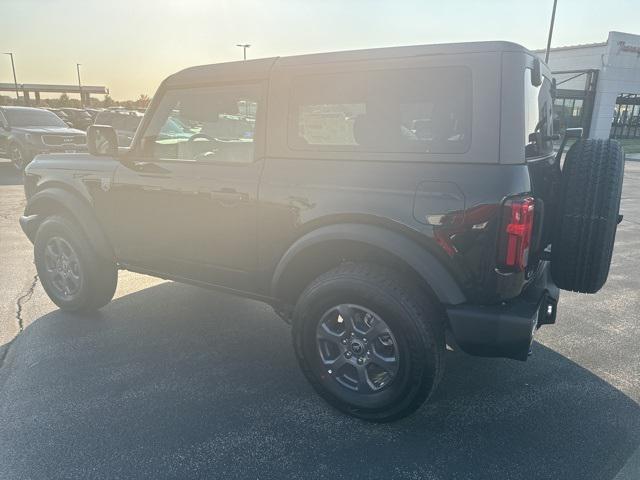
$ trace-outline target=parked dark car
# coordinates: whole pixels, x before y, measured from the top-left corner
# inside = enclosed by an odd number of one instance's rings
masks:
[[[0,107],[0,155],[11,159],[15,166],[21,170],[38,154],[60,152],[67,153],[86,152],[86,135],[83,131],[69,127],[63,120],[53,113],[45,109],[24,107]]]
[[[60,108],[68,117],[74,128],[85,131],[93,122],[91,115],[86,110],[77,108]]]
[[[94,122],[97,125],[105,125],[113,127],[117,135],[118,143],[121,146],[129,146],[133,139],[135,133],[143,117],[143,115],[135,111],[113,111],[105,110],[98,114]]]
[[[45,291],[60,308],[76,312],[105,306],[114,294],[119,268],[216,289],[268,302],[293,328],[293,345],[302,371],[318,393],[338,409],[367,420],[388,421],[410,414],[432,394],[443,374],[447,331],[450,346],[472,354],[526,360],[537,328],[555,321],[560,288],[587,293],[597,292],[607,280],[619,212],[624,162],[621,146],[614,141],[577,139],[560,165],[564,142],[558,153],[553,149],[551,73],[535,54],[510,42],[486,42],[382,49],[255,60],[189,68],[167,78],[160,87],[129,148],[118,148],[114,128],[95,125],[88,129],[89,155],[39,157],[26,168],[25,187],[28,202],[20,225],[34,244],[36,266]],[[579,138],[580,130],[566,130],[568,135]]]
[[[85,108],[85,110],[90,116],[93,122],[95,122],[95,119],[99,113],[100,113],[105,110],[104,109],[92,108]]]
[[[56,108],[46,108],[46,110],[50,111],[56,115],[65,122],[68,126],[72,127],[72,123],[69,117],[65,112],[60,109]]]

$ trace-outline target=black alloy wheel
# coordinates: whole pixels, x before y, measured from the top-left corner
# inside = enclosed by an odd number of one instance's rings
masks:
[[[397,342],[390,328],[379,315],[362,306],[350,304],[341,304],[328,310],[317,325],[316,342],[321,361],[325,365],[328,375],[324,381],[335,381],[347,389],[365,394],[379,391],[389,386],[395,378],[399,369],[399,353],[397,349]]]
[[[64,301],[72,301],[81,289],[83,280],[83,272],[77,254],[71,244],[66,240],[59,236],[52,236],[47,242],[44,252],[44,256],[46,271],[50,284],[58,297]]]
[[[118,268],[114,260],[98,254],[93,247],[82,229],[75,221],[67,217],[54,215],[43,220],[37,231],[34,244],[35,264],[42,286],[53,302],[63,310],[75,312],[97,310],[108,303],[116,292]]]
[[[399,419],[415,411],[434,391],[443,373],[445,348],[444,333],[445,319],[441,309],[429,295],[398,272],[375,264],[345,262],[312,281],[297,301],[293,316],[293,343],[301,370],[314,388],[328,403],[345,413],[370,421],[383,422]]]

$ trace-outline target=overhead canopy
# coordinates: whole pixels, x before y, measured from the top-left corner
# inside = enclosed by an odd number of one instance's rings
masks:
[[[24,84],[18,83],[18,90],[22,91],[33,92],[60,93],[80,93],[80,87],[77,85],[66,85],[44,84]],[[82,85],[82,94],[108,94],[110,90],[105,86]],[[15,91],[15,83],[0,83],[0,91],[11,92]]]

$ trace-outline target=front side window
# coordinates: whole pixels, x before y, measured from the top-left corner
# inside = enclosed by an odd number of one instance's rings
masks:
[[[551,93],[551,81],[547,78],[543,76],[543,81],[541,85],[536,87],[531,82],[531,69],[525,69],[524,83],[525,97],[525,158],[537,157],[552,153],[553,149],[552,137],[553,131],[553,99]]]
[[[204,162],[225,162],[248,163],[254,160],[254,136],[260,89],[259,85],[244,85],[242,86],[229,86],[176,89],[167,91],[155,112],[142,140],[142,148],[146,155],[161,159],[167,159]]]
[[[289,116],[288,140],[291,148],[305,150],[417,153],[465,153],[470,146],[472,109],[471,104],[471,72],[465,67],[406,69],[354,72],[294,78]]]

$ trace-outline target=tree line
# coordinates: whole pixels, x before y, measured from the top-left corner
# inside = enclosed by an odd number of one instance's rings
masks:
[[[145,94],[141,94],[136,100],[113,100],[110,95],[105,95],[102,100],[96,97],[91,97],[89,103],[84,107],[105,108],[119,106],[131,109],[142,109],[147,108],[151,100],[149,96]],[[82,108],[80,99],[76,98],[70,98],[66,93],[62,93],[59,98],[42,98],[37,106],[53,108],[62,108],[66,107],[75,108]],[[4,95],[0,95],[0,105],[10,106],[11,105],[26,105],[22,96],[19,101],[15,97]],[[36,106],[35,99],[31,98],[29,102],[29,106]]]

